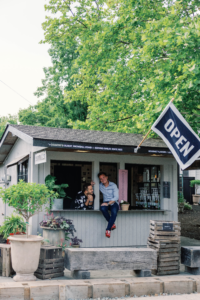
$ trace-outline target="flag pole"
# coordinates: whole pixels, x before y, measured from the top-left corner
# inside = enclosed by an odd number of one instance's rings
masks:
[[[138,150],[147,137],[151,131],[151,127],[143,139],[137,147],[137,148],[134,149],[134,152],[137,153],[138,151]],[[169,103],[172,103],[173,102],[175,98],[172,98]]]

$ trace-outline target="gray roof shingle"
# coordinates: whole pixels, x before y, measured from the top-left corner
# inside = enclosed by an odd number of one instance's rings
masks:
[[[141,134],[136,134],[112,132],[100,131],[82,130],[63,128],[42,127],[38,126],[18,125],[9,124],[9,126],[13,127],[26,134],[34,138],[45,140],[65,141],[86,143],[103,144],[117,145],[126,146],[137,146],[142,141],[143,137]],[[142,146],[151,147],[168,148],[164,142],[160,139],[154,139],[150,138],[146,139]]]

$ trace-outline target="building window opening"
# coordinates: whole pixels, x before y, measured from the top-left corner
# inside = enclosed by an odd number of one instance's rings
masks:
[[[72,209],[77,193],[83,190],[83,185],[86,183],[90,183],[92,179],[92,162],[88,162],[66,161],[60,161],[52,160],[51,163],[51,175],[56,177],[56,184],[61,184],[66,183],[70,186],[69,187],[65,189],[66,195],[66,196],[63,201],[63,209]]]
[[[109,181],[113,182],[118,185],[117,180],[118,180],[117,175],[117,163],[107,163],[101,162],[99,168],[100,172],[105,172],[107,174],[108,178]],[[100,206],[103,202],[103,196],[101,192],[100,193],[100,197],[99,195],[100,201]]]
[[[161,176],[160,171],[160,166],[144,165],[138,165],[126,164],[124,169],[128,170],[128,198],[130,203],[131,209],[147,209],[160,210],[160,180]]]
[[[28,182],[28,160],[26,160],[23,162],[18,164],[18,183],[19,181],[19,180],[23,180],[24,182]]]

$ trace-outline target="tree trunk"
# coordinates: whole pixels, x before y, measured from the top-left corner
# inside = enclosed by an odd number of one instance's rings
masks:
[[[26,219],[26,237],[28,240],[28,230],[29,222],[28,224],[29,219]]]

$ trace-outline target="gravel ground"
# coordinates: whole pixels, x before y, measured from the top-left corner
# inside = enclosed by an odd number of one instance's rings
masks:
[[[118,297],[112,298],[107,297],[99,298],[78,299],[73,299],[69,298],[68,300],[117,300],[115,299],[130,300],[136,298],[144,298],[144,297],[148,298],[155,297],[160,297],[158,298],[165,296],[174,296],[174,297],[167,297],[167,298],[172,299],[172,298],[183,299],[181,298],[187,299],[189,300],[191,296],[193,300],[193,297],[192,296],[196,295],[195,299],[200,299],[200,294],[196,292],[195,292],[191,294],[184,294],[184,295],[179,293],[173,294],[162,293],[153,295],[143,295],[139,297],[137,296],[136,295],[132,297],[128,296],[123,297],[119,298]],[[178,296],[180,297],[175,297],[175,296]]]
[[[181,221],[181,236],[182,236],[194,239],[200,240],[200,206],[198,205],[193,205],[193,210],[191,211],[184,211],[184,213],[179,213],[178,215],[178,219],[180,223]]]

